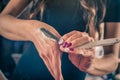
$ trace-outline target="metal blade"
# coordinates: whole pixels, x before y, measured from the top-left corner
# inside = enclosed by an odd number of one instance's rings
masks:
[[[53,39],[58,42],[59,40],[60,39],[53,34],[44,28],[40,28],[41,31],[48,37]]]

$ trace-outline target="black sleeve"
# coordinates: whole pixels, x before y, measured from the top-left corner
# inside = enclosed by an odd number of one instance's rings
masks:
[[[104,22],[120,22],[120,0],[107,0],[106,8],[107,8],[106,14],[104,20]]]

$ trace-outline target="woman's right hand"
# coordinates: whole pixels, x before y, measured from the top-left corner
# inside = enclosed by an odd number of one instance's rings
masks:
[[[86,72],[86,70],[90,67],[93,57],[95,53],[94,48],[86,49],[81,49],[83,48],[79,49],[78,47],[90,42],[91,41],[94,39],[87,34],[88,33],[77,31],[72,31],[68,33],[61,37],[62,40],[63,38],[64,42],[60,47],[61,51],[66,52],[68,52],[69,56],[68,54],[69,59],[74,66],[75,66],[80,70]]]
[[[45,36],[40,30],[40,28],[44,28],[52,33],[59,38],[61,37],[57,31],[49,25],[45,23],[38,21],[31,21],[31,23],[30,23],[32,26],[29,32],[31,35],[29,39],[33,42],[40,56],[43,60],[47,67],[50,72],[55,79],[55,80],[59,80],[60,77],[60,80],[62,80],[62,75],[60,75],[61,71],[61,53],[62,53],[59,49],[59,47],[56,41],[53,40]]]
[[[87,49],[79,48],[79,47],[92,41],[93,41],[95,40],[91,37],[90,37],[88,33],[84,32],[82,32],[74,30],[75,31],[72,31],[64,35],[59,39],[64,41],[62,45],[60,45],[60,47],[61,51],[73,54],[82,54],[84,56],[94,56],[93,50],[95,49],[93,48]],[[89,49],[90,53],[87,52]]]

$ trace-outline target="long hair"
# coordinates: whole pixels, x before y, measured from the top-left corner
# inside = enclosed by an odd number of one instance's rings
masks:
[[[100,25],[101,24],[104,18],[106,11],[106,0],[80,0],[80,4],[82,8],[83,16],[84,17],[82,17],[86,25],[85,24],[86,30],[86,32],[87,30],[90,36],[92,36],[96,41],[96,39],[100,39],[100,38],[103,34],[103,30],[102,32],[103,27],[101,30]],[[30,15],[31,18],[35,16],[38,12],[40,12],[40,16],[42,21],[42,17],[44,12],[46,2],[50,0],[38,0],[37,5],[36,3],[36,7],[35,5],[34,8],[31,13],[31,17]],[[35,0],[33,0],[34,3]]]
[[[100,39],[101,36],[102,38],[103,33],[102,29],[104,28],[101,28],[100,24],[102,23],[106,12],[106,0],[80,0],[80,6],[81,4],[83,8],[82,12],[83,10],[83,19],[86,24],[86,30],[88,30],[90,35],[93,37],[95,38],[93,39]]]

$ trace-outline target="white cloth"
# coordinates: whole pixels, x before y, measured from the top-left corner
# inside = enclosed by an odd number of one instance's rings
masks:
[[[103,46],[97,46],[95,49],[95,57],[98,58],[102,58],[104,55],[104,51]]]

